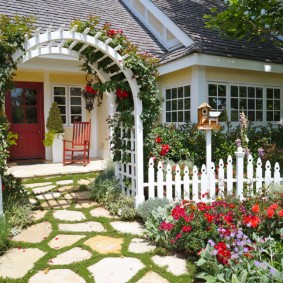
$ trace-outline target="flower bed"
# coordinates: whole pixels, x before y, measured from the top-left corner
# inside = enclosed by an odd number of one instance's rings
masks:
[[[148,237],[169,250],[178,251],[191,256],[199,254],[200,258],[196,264],[205,272],[198,273],[198,277],[205,279],[209,282],[282,282],[275,278],[283,278],[283,265],[281,261],[283,254],[283,187],[279,190],[268,194],[263,190],[256,196],[241,201],[232,196],[224,200],[220,199],[210,202],[181,201],[176,204],[168,206],[161,211],[152,214],[146,223]],[[244,268],[251,272],[242,272]],[[268,281],[260,281],[260,277]],[[232,274],[235,281],[232,281]]]

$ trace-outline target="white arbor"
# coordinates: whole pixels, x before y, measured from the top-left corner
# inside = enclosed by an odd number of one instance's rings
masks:
[[[124,67],[124,61],[128,56],[121,56],[118,51],[122,48],[119,45],[113,48],[109,45],[113,38],[109,38],[104,41],[100,40],[101,33],[99,31],[93,36],[88,35],[90,28],[85,29],[83,33],[77,31],[78,26],[74,26],[71,30],[66,30],[63,26],[56,30],[50,27],[45,31],[37,30],[32,38],[25,37],[24,50],[18,50],[13,56],[14,61],[19,65],[33,58],[48,55],[63,55],[72,57],[78,60],[87,60],[82,53],[89,46],[93,47],[93,52],[101,52],[105,55],[94,64],[89,65],[98,75],[102,82],[106,82],[115,74],[123,72],[132,92],[134,105],[134,130],[131,135],[130,141],[132,145],[130,150],[131,161],[126,164],[119,162],[116,165],[116,176],[120,181],[125,190],[124,178],[130,179],[127,185],[131,189],[126,191],[136,196],[136,205],[144,201],[143,186],[144,175],[143,156],[143,123],[140,117],[142,112],[142,102],[138,97],[139,87],[132,71]],[[114,74],[105,72],[98,68],[97,63],[107,57],[112,60],[111,66],[115,64],[119,67],[119,71]],[[78,50],[74,50],[75,46],[80,43],[82,47]],[[71,43],[66,46],[66,42]]]

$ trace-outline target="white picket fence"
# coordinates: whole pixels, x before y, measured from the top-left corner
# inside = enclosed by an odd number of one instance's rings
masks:
[[[255,165],[251,154],[247,160],[247,165],[244,173],[244,161],[245,155],[242,148],[238,148],[237,152],[235,152],[236,158],[236,164],[233,166],[232,157],[228,156],[226,166],[221,158],[217,170],[213,162],[211,165],[211,170],[207,170],[205,165],[202,166],[200,172],[195,165],[191,171],[187,166],[181,172],[180,165],[176,166],[175,170],[172,169],[170,164],[163,164],[159,162],[156,170],[154,166],[154,161],[152,157],[149,162],[148,175],[148,182],[144,184],[144,193],[148,187],[145,198],[167,198],[171,200],[182,199],[198,201],[219,197],[228,194],[233,194],[242,199],[246,196],[244,192],[248,191],[251,196],[261,188],[269,186],[271,183],[280,184],[283,180],[280,176],[280,167],[277,162],[272,170],[269,160],[265,165],[265,170],[263,170],[261,159],[258,159]],[[248,190],[243,190],[245,185]]]

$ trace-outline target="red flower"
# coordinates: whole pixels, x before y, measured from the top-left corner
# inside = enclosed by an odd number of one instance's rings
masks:
[[[281,209],[278,213],[279,216],[282,217],[283,217],[283,209]]]
[[[174,224],[167,222],[162,222],[159,227],[160,230],[170,231],[174,226]]]
[[[119,88],[117,88],[116,91],[116,96],[121,100],[125,98],[129,97],[129,93],[125,90],[123,90]]]
[[[5,189],[5,185],[2,185],[2,191],[6,190]]]
[[[155,142],[157,143],[161,143],[162,141],[161,137],[157,136]]]
[[[171,214],[175,220],[177,220],[182,217],[185,217],[186,213],[185,215],[185,209],[179,206],[177,206],[172,210]]]
[[[117,30],[111,29],[107,31],[107,35],[111,37],[117,35],[117,34],[121,34],[124,32],[121,30]]]
[[[275,203],[271,205],[270,208],[271,209],[272,209],[276,210],[278,207],[279,206]]]
[[[273,217],[275,213],[274,209],[272,209],[271,207],[267,209],[267,214],[268,218],[272,218]]]
[[[256,204],[250,209],[255,213],[259,213],[260,211],[259,205],[257,204]]]
[[[171,147],[167,144],[162,144],[161,148],[162,146],[162,148],[160,152],[160,155],[164,156],[165,155],[169,152],[170,148]]]
[[[183,226],[182,228],[182,232],[185,233],[189,233],[192,229],[192,227],[190,226]]]
[[[94,95],[96,95],[97,92],[89,85],[85,86],[85,92],[90,93]]]
[[[248,215],[249,216],[245,216],[243,220],[243,223],[247,225],[251,225],[254,228],[256,228],[260,222],[260,218],[258,216]]]
[[[208,223],[214,222],[213,221],[215,218],[215,216],[208,213],[205,213],[204,216]]]

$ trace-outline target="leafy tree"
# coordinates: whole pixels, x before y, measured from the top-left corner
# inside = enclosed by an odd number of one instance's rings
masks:
[[[271,37],[274,39],[279,36],[283,36],[283,0],[218,0],[223,4],[211,9],[212,14],[204,16],[207,20],[207,27],[219,30],[221,34],[233,38],[240,39],[247,36],[248,40],[255,36],[260,36],[264,40]]]

